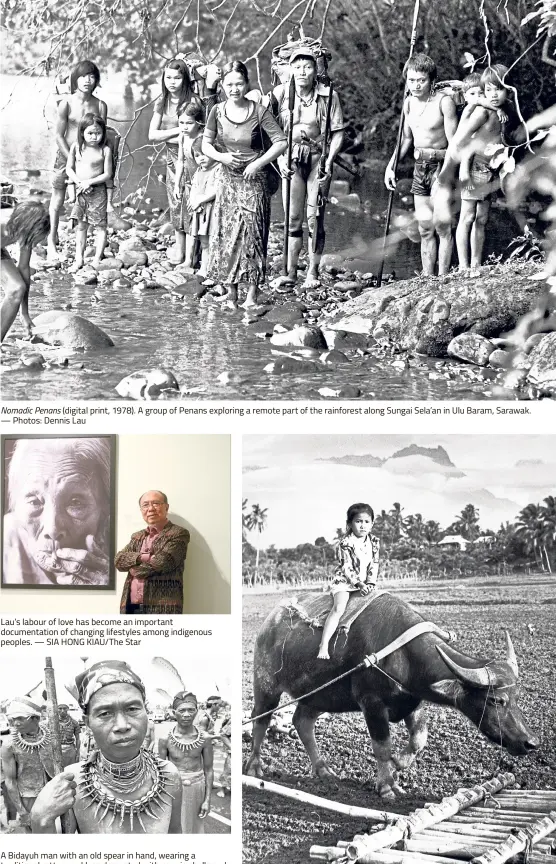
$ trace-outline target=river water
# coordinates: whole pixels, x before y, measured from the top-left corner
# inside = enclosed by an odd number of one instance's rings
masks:
[[[70,357],[67,368],[4,371],[2,397],[11,400],[119,398],[114,387],[125,376],[139,369],[167,366],[192,398],[217,399],[295,399],[320,398],[319,389],[356,385],[365,399],[420,399],[424,400],[481,398],[489,394],[482,373],[472,369],[453,375],[454,364],[424,360],[415,367],[399,371],[386,362],[359,358],[345,365],[307,374],[271,375],[263,371],[273,356],[267,343],[250,333],[240,314],[193,302],[174,304],[159,291],[141,295],[102,289],[100,302],[91,304],[92,288],[76,285],[71,277],[56,270],[31,286],[31,316],[70,304],[73,311],[96,323],[112,337],[116,347],[103,352]],[[53,121],[56,107],[50,79],[1,76],[2,174],[16,183],[16,191],[48,190],[53,156]],[[121,82],[113,89],[99,88],[98,95],[108,103],[109,123],[128,135],[120,172],[122,199],[146,184],[144,209],[165,206],[165,191],[156,174],[163,164],[152,160],[153,148],[145,144],[151,109],[139,111],[140,105],[123,98]],[[386,198],[379,171],[367,170],[352,188],[366,204],[365,212],[355,212],[331,206],[327,219],[327,252],[339,254],[349,268],[364,270],[377,269],[370,243],[381,234],[379,215],[385,208]],[[412,275],[419,267],[418,245],[403,240],[385,267],[395,271],[397,279]],[[216,378],[224,372],[234,373],[231,384],[220,384]],[[275,195],[273,219],[282,219],[281,208]],[[14,337],[20,333],[15,324]]]

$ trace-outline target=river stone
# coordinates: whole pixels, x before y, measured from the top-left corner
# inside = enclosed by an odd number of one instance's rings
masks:
[[[297,323],[303,321],[303,308],[294,302],[287,302],[282,305],[273,307],[266,313],[266,320],[274,324],[280,324],[286,326],[293,326]]]
[[[51,310],[41,314],[34,319],[34,330],[43,340],[46,344],[68,348],[83,349],[100,349],[114,346],[112,339],[97,326],[85,318],[70,312],[55,310]]]
[[[106,271],[112,269],[121,270],[124,265],[122,259],[118,257],[111,257],[103,259],[99,262],[96,268],[98,272]]]
[[[342,352],[337,350],[331,350],[326,352],[325,352],[320,356],[320,360],[323,364],[330,365],[336,365],[350,362],[348,357]]]
[[[151,370],[139,370],[131,374],[120,381],[115,388],[118,394],[123,398],[127,398],[136,400],[145,399],[158,399],[166,390],[179,391],[179,385],[174,375],[170,370],[163,368],[156,368]]]
[[[456,336],[449,344],[447,350],[449,356],[480,366],[487,366],[488,360],[494,349],[494,347],[489,340],[477,334],[471,333],[466,333]]]
[[[547,334],[545,333],[534,333],[527,339],[523,348],[524,352],[528,354],[538,345]]]
[[[497,369],[507,369],[511,367],[512,363],[512,352],[497,348],[490,354],[488,362],[491,367]]]
[[[120,278],[120,270],[112,268],[110,268],[98,272],[97,278],[100,283],[113,282]]]
[[[448,346],[454,337],[464,332],[471,332],[489,338],[514,329],[517,322],[538,300],[539,287],[528,278],[528,270],[517,263],[514,271],[507,266],[502,272],[485,269],[478,278],[472,279],[457,277],[441,283],[438,278],[422,276],[381,286],[346,301],[326,322],[327,328],[362,333],[379,335],[390,339],[402,348],[435,357],[446,357]],[[447,319],[438,313],[444,303],[449,310]]]
[[[98,277],[96,272],[90,268],[80,270],[72,274],[74,280],[76,284],[81,285],[96,285],[98,281]]]
[[[273,345],[297,347],[307,347],[325,350],[327,346],[322,331],[317,327],[301,326],[282,333],[276,333],[271,337],[270,341]]]
[[[308,360],[296,359],[294,357],[286,356],[272,361],[264,367],[264,371],[271,374],[282,374],[287,373],[302,374],[308,372],[316,371],[317,367],[315,363]]]
[[[135,235],[133,235],[121,241],[119,245],[119,252],[144,252],[145,249],[142,238]]]
[[[158,232],[159,236],[163,237],[167,237],[172,235],[174,231],[173,226],[168,222],[163,224],[159,227]]]
[[[32,353],[25,355],[21,358],[21,362],[25,367],[33,369],[40,369],[44,368],[45,363],[45,359],[42,354],[38,353]]]
[[[126,268],[134,265],[141,266],[148,264],[148,257],[146,251],[124,250],[120,248],[119,253],[119,257]]]
[[[552,395],[556,395],[556,331],[545,336],[542,340],[531,352],[529,356],[531,364],[527,377],[527,381],[532,384],[544,393]]]

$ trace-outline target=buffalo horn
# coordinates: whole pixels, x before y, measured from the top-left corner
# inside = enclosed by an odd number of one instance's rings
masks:
[[[495,674],[493,670],[490,670],[485,666],[477,668],[466,668],[459,665],[453,660],[448,655],[441,646],[437,645],[437,650],[446,664],[461,681],[482,688],[487,688],[490,686],[496,686]]]
[[[506,637],[507,648],[506,653],[506,661],[508,665],[514,674],[517,680],[519,674],[518,667],[517,659],[511,638],[508,631],[505,631]]]

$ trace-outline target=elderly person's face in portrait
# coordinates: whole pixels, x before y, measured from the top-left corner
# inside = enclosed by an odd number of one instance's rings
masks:
[[[75,584],[80,581],[93,584],[108,577],[108,559],[96,543],[104,543],[104,535],[109,518],[108,473],[108,451],[105,442],[90,440],[82,442],[78,439],[18,440],[11,461],[9,475],[9,505],[17,526],[17,530],[28,557],[56,584]]]
[[[165,497],[161,492],[154,490],[142,494],[139,504],[142,516],[149,527],[159,528],[163,526],[167,520],[169,506]]]

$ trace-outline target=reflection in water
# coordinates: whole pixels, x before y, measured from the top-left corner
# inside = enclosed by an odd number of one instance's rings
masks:
[[[182,387],[199,391],[203,398],[301,399],[318,397],[318,387],[338,388],[349,383],[359,387],[365,398],[396,399],[431,399],[478,397],[486,389],[479,376],[473,383],[451,382],[435,374],[429,380],[429,370],[438,364],[423,362],[421,370],[395,371],[390,365],[359,357],[347,365],[303,375],[269,375],[262,370],[272,357],[268,343],[252,335],[241,321],[241,315],[193,303],[173,303],[158,290],[139,296],[111,288],[102,290],[102,300],[93,306],[90,299],[94,289],[75,285],[71,276],[48,273],[46,286],[42,281],[33,283],[31,295],[31,316],[70,303],[73,311],[95,322],[112,337],[117,347],[103,354],[85,354],[82,370],[74,357],[68,369],[8,372],[4,374],[3,395],[7,399],[118,398],[114,388],[121,378],[138,369],[165,366],[173,370]],[[2,76],[3,170],[12,180],[47,191],[50,185],[50,167],[53,163],[55,102],[51,94],[52,81],[44,78],[25,79],[17,76]],[[365,257],[365,250],[382,229],[370,214],[344,212],[333,208],[327,218],[327,252],[352,249],[348,267],[364,271],[374,269],[376,263]],[[122,199],[137,189],[149,171],[152,149],[144,146],[152,109],[148,106],[133,126],[126,143],[129,150],[136,150],[132,159],[125,152],[121,167]],[[128,130],[137,106],[112,89],[100,88],[97,95],[108,103],[109,122],[123,135]],[[362,201],[370,200],[374,214],[384,211],[386,194],[379,174],[367,172],[354,187]],[[419,268],[419,247],[407,241],[401,244],[387,268],[394,267],[397,277],[409,276]],[[155,173],[164,170],[162,161],[155,169],[146,195],[155,206],[166,206],[165,191]],[[219,385],[216,377],[227,370],[238,375],[242,383],[231,386]],[[281,219],[280,195],[274,196],[275,219]],[[41,176],[28,178],[27,169],[37,169]]]
[[[242,321],[242,314],[202,305],[195,301],[172,303],[163,291],[151,291],[137,296],[125,290],[100,289],[101,302],[90,304],[94,287],[74,286],[68,294],[67,276],[48,275],[51,287],[43,289],[40,282],[32,283],[31,315],[72,302],[72,311],[88,318],[106,331],[113,338],[116,348],[71,356],[69,368],[53,368],[40,371],[21,369],[3,374],[3,398],[12,400],[99,399],[119,399],[114,388],[123,377],[136,370],[161,366],[171,368],[183,389],[192,391],[191,398],[224,399],[296,399],[319,398],[318,389],[324,387],[337,389],[350,383],[359,387],[364,398],[373,399],[414,399],[477,398],[487,389],[478,371],[469,372],[477,377],[472,381],[442,379],[434,370],[434,380],[428,376],[438,363],[423,361],[421,369],[395,370],[387,361],[379,362],[363,357],[354,359],[351,363],[304,374],[270,375],[262,370],[275,355],[267,341],[256,337]],[[227,387],[216,380],[222,372],[232,372],[240,380]],[[453,364],[442,364],[447,371]],[[20,332],[18,323],[14,332]]]

